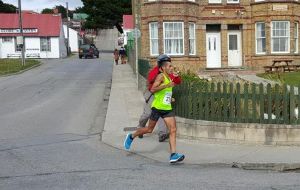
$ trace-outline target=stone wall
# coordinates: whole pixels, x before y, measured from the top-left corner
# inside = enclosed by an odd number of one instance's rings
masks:
[[[263,124],[247,124],[219,122],[206,121],[198,120],[193,120],[184,118],[176,117],[177,125],[177,135],[182,138],[197,140],[215,141],[225,143],[253,144],[274,145],[300,145],[300,126],[283,125]]]

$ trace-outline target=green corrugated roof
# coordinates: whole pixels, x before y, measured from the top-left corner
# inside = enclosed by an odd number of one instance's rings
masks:
[[[88,17],[89,16],[85,13],[74,13],[73,15],[73,19],[76,20],[86,20]]]

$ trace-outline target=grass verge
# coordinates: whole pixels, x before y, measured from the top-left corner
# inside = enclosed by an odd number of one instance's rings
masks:
[[[290,85],[297,86],[300,84],[300,72],[291,72],[287,73],[281,73],[265,74],[267,73],[262,74],[258,74],[257,76],[270,80],[272,80],[278,82],[282,84],[286,84]]]
[[[26,64],[23,66],[22,67],[22,63],[21,59],[0,59],[0,76],[2,75],[6,75],[20,72],[37,65],[40,64],[40,61],[31,59],[26,60]]]

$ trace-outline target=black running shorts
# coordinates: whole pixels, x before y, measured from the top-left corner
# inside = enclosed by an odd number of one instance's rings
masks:
[[[159,110],[155,108],[152,108],[152,113],[151,111],[150,119],[154,121],[158,121],[159,118],[174,117],[175,115],[175,113],[171,110]]]

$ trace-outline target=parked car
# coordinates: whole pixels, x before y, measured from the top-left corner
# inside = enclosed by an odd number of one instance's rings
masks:
[[[82,44],[84,45],[80,45],[79,50],[79,58],[81,59],[82,57],[87,58],[89,57],[92,58],[96,57],[99,58],[99,51],[94,44]]]

